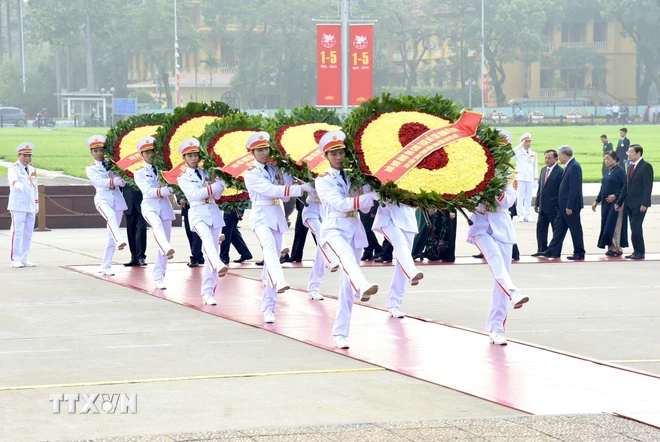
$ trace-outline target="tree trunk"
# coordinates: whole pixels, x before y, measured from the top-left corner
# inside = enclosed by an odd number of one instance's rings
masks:
[[[93,63],[92,40],[91,34],[90,13],[90,9],[89,0],[87,0],[86,22],[85,26],[86,40],[86,57],[87,79],[87,90],[91,93],[95,91],[94,67]]]
[[[158,65],[158,70],[160,74],[159,76],[162,82],[162,90],[164,90],[166,95],[167,106],[168,110],[173,108],[173,101],[172,96],[169,85],[169,74],[164,66]]]
[[[10,0],[7,0],[6,5],[6,24],[7,34],[8,50],[8,54],[10,61],[13,57],[12,52],[11,29],[12,30],[10,18],[11,18],[10,4]]]
[[[66,88],[67,92],[71,92],[73,87],[73,74],[71,68],[71,49],[69,45],[66,45],[65,50],[65,58],[66,80]]]
[[[506,78],[504,71],[497,66],[497,62],[493,53],[487,45],[485,47],[485,53],[488,64],[488,73],[491,83],[496,95],[497,106],[504,106],[506,103],[506,97],[503,92],[502,85]]]
[[[56,85],[56,93],[59,94],[62,92],[62,72],[61,47],[54,47],[55,57],[55,63]],[[56,98],[57,103],[57,107],[56,114],[59,114],[62,108],[61,103],[61,96],[57,95]],[[67,116],[66,112],[61,116]]]
[[[644,73],[643,80],[638,84],[636,94],[637,92],[637,105],[648,105],[648,98],[650,87],[653,82],[653,78],[652,74],[648,68],[649,67],[644,67],[646,68]]]
[[[4,61],[4,50],[2,30],[2,0],[0,0],[0,66]]]

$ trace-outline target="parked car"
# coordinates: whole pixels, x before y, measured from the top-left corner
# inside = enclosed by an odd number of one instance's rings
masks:
[[[14,107],[0,107],[0,127],[12,125],[18,127],[22,127],[26,126],[27,122],[27,117],[25,113],[22,109]]]

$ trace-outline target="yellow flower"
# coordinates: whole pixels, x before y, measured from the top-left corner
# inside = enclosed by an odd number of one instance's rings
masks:
[[[419,194],[420,190],[433,191],[443,194],[457,194],[473,190],[483,181],[488,169],[487,157],[483,147],[471,138],[466,138],[447,145],[443,148],[447,154],[448,162],[444,167],[434,170],[419,168],[413,168],[396,183],[399,189]],[[360,142],[360,146],[364,155],[364,161],[373,174],[378,171],[387,161],[404,148],[399,139],[399,132],[402,126],[409,123],[419,123],[425,125],[429,130],[450,125],[449,121],[436,116],[414,111],[405,111],[383,114],[368,124],[364,130]]]
[[[332,125],[324,123],[310,123],[290,126],[282,133],[281,144],[285,151],[296,162],[300,160],[310,152],[318,148],[318,144],[315,138],[315,132],[320,130],[327,131],[340,130],[341,126]],[[316,173],[324,173],[329,167],[329,163],[325,161],[312,170]]]
[[[183,161],[183,157],[180,155],[178,150],[180,145],[184,140],[201,136],[205,131],[206,126],[219,118],[215,116],[200,116],[198,117],[192,118],[179,126],[170,140],[170,160],[174,168]]]
[[[139,140],[145,137],[154,135],[160,126],[158,125],[146,125],[137,127],[126,133],[122,138],[118,148],[120,160],[137,151],[137,144]],[[141,161],[127,168],[127,171],[133,172],[143,166],[143,161]]]
[[[248,139],[258,131],[244,131],[240,130],[227,133],[217,140],[215,144],[209,146],[209,153],[214,152],[221,157],[225,165],[247,154],[246,144]]]

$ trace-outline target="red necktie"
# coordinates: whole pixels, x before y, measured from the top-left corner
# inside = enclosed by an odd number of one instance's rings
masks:
[[[629,172],[629,181],[633,176],[635,168],[635,164],[633,164],[630,169]]]

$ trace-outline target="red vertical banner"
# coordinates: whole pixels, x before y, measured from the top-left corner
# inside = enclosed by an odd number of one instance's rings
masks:
[[[488,103],[488,94],[489,96],[488,89],[488,75],[484,73],[482,76],[482,93],[483,101],[484,103]]]
[[[317,105],[337,107],[341,106],[341,44],[341,25],[318,24],[317,30]]]
[[[373,24],[362,24],[358,25],[350,25],[349,80],[349,106],[359,106],[360,104],[373,98],[373,58],[374,54],[373,33]]]

